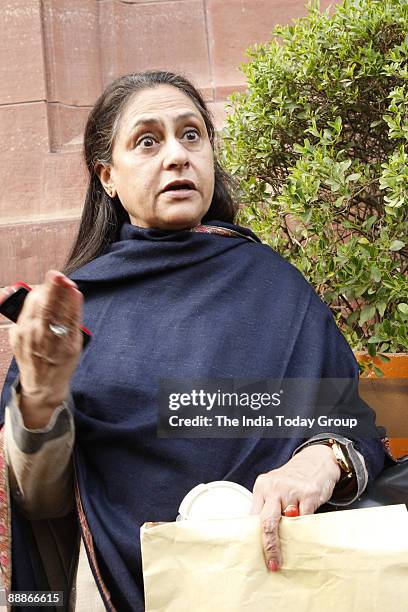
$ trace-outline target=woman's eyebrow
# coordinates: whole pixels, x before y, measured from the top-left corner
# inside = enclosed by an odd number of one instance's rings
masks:
[[[140,125],[163,125],[163,122],[159,119],[153,116],[146,116],[140,118],[134,123],[132,128],[133,130]],[[178,115],[174,117],[174,122],[178,122],[187,119],[193,118],[200,121],[200,117],[195,113],[191,111],[189,111]]]

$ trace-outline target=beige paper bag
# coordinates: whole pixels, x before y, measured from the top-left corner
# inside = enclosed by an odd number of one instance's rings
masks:
[[[408,612],[408,514],[404,505],[343,511],[293,518],[282,518],[280,526],[281,545],[284,562],[281,571],[274,573],[267,571],[263,558],[259,516],[228,520],[193,520],[159,524],[151,527],[146,524],[141,529],[141,540],[146,602],[146,612],[349,612]]]

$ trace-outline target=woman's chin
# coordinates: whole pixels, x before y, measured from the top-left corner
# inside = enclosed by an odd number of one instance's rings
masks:
[[[200,224],[202,219],[208,213],[209,205],[206,207],[200,202],[184,202],[179,201],[165,206],[157,206],[153,215],[143,218],[129,214],[130,220],[133,225],[142,227],[166,230],[177,230],[190,229]]]
[[[161,229],[190,229],[201,223],[201,219],[203,218],[207,211],[204,211],[196,207],[176,206],[165,212],[158,221],[160,222]]]

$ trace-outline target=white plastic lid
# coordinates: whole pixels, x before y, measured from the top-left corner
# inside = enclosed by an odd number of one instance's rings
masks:
[[[200,484],[195,487],[185,496],[180,505],[177,520],[196,519],[212,519],[237,518],[249,516],[252,503],[252,494],[249,490],[242,486],[233,482],[225,481],[216,481],[205,484]]]

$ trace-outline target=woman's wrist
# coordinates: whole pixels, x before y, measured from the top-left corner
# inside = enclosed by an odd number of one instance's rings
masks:
[[[17,402],[23,419],[24,425],[27,429],[41,429],[47,426],[53,414],[58,406],[62,404],[65,399],[67,394],[63,394],[53,395],[43,392],[32,394],[27,394],[21,387],[17,392]]]
[[[330,433],[320,434],[302,443],[294,452],[294,457],[307,448],[311,448],[315,445],[323,446],[327,445],[328,450],[332,450],[334,458],[340,463],[341,471],[340,477],[337,481],[333,491],[332,496],[328,503],[342,507],[349,505],[362,494],[366,487],[368,479],[368,475],[364,457],[356,450],[352,441],[338,434]]]
[[[335,484],[341,479],[341,470],[331,449],[331,448],[324,444],[312,444],[314,445],[307,446],[302,449],[294,456],[292,460],[302,456],[304,459],[307,455],[316,465],[319,463],[327,467],[328,473],[328,478],[332,479]]]

